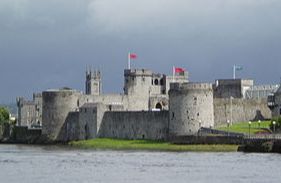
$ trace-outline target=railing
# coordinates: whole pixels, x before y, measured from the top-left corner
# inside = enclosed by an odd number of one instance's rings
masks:
[[[219,130],[208,128],[201,127],[198,131],[198,135],[200,136],[213,135],[218,135],[232,137],[242,137],[246,140],[281,140],[281,134],[247,134],[231,132]]]
[[[199,135],[209,134],[220,135],[234,137],[243,137],[246,136],[242,133],[231,132],[219,130],[208,128],[201,127],[198,132]]]
[[[256,135],[248,135],[243,138],[248,139],[259,139],[272,140],[276,140],[274,139],[278,140],[280,139],[281,141],[281,134],[260,134]]]

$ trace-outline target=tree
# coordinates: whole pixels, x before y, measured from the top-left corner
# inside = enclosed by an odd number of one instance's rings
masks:
[[[0,124],[3,124],[4,122],[8,122],[10,117],[9,116],[9,112],[6,108],[2,107],[0,107]]]

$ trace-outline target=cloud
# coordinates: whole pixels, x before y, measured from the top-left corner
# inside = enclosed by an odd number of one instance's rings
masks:
[[[231,27],[241,26],[239,28],[247,27],[247,23],[254,28],[259,26],[260,22],[259,19],[265,17],[271,16],[270,13],[262,15],[265,10],[272,11],[274,17],[274,12],[279,11],[277,7],[280,7],[280,3],[276,0],[191,0],[120,0],[116,1],[110,0],[94,0],[89,5],[89,18],[92,22],[94,27],[109,34],[116,34],[125,33],[134,34],[139,33],[173,35],[178,34],[183,35],[185,32],[195,34],[199,31],[208,32],[215,34],[220,30],[225,30],[232,33]],[[267,22],[262,22],[263,24]]]
[[[9,77],[9,86],[2,89],[1,94],[2,99],[13,101],[16,96],[22,94],[27,95],[33,92],[52,87],[70,86],[83,90],[84,69],[87,64],[102,69],[105,91],[119,91],[122,87],[122,71],[126,65],[126,54],[129,49],[138,53],[138,59],[131,65],[136,68],[148,68],[158,72],[169,73],[173,65],[184,67],[190,71],[191,81],[212,81],[218,78],[231,77],[231,66],[235,64],[242,65],[245,69],[240,72],[241,76],[254,78],[264,83],[272,83],[279,72],[281,56],[280,50],[281,44],[281,28],[280,19],[281,0],[276,0],[44,0],[0,0],[0,82],[4,84]]]
[[[0,31],[19,31],[19,29],[22,31],[31,31],[35,32],[39,30],[46,29],[61,29],[65,30],[73,27],[81,25],[86,20],[87,12],[87,8],[90,2],[89,0],[69,0],[71,1],[63,0],[50,0],[46,1],[30,0],[0,0]]]

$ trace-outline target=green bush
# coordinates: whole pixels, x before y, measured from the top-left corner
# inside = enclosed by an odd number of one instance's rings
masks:
[[[2,107],[0,107],[0,124],[2,124],[6,122],[9,122],[9,112],[6,108]]]

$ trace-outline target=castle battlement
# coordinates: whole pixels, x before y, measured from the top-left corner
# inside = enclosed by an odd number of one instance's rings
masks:
[[[195,89],[206,90],[212,90],[213,88],[211,83],[200,83],[192,82],[190,83],[171,83],[170,86],[170,90],[176,90],[180,91],[189,90]]]
[[[124,74],[125,78],[127,76],[149,76],[151,77],[153,73],[151,70],[145,69],[126,69],[124,70]]]

